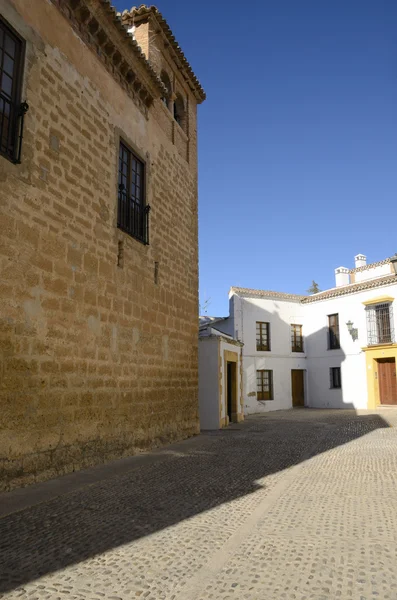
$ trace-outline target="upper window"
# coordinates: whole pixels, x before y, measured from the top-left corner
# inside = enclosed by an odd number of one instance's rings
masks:
[[[368,345],[372,345],[394,343],[394,334],[393,319],[392,304],[390,303],[382,303],[374,305],[371,305],[366,308],[367,320]]]
[[[136,239],[145,244],[149,244],[149,213],[150,207],[145,204],[145,165],[130,149],[124,142],[120,142],[119,155],[119,179],[118,216],[117,223],[118,227]]]
[[[0,17],[0,153],[13,162],[20,163],[22,135],[23,116],[28,107],[26,103],[21,104],[21,94],[22,74],[24,51],[24,42]]]
[[[291,325],[291,346],[292,352],[303,352],[303,344],[302,329],[302,325],[292,324]]]
[[[162,71],[161,74],[161,78],[162,82],[166,88],[167,90],[167,94],[162,97],[162,100],[166,107],[169,107],[170,98],[172,90],[171,82],[169,77],[166,71]]]
[[[257,400],[273,400],[273,371],[269,370],[257,370]]]
[[[341,368],[339,367],[334,367],[330,368],[330,387],[333,389],[337,389],[341,388]]]
[[[181,127],[184,131],[186,128],[186,115],[184,102],[182,96],[178,93],[174,102],[174,117],[176,121]]]
[[[257,351],[270,351],[270,323],[266,322],[256,322],[256,347]]]
[[[329,344],[329,349],[340,349],[339,323],[339,314],[333,314],[328,316],[328,322]]]

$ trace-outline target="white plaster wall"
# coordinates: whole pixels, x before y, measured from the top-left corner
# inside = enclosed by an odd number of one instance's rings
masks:
[[[392,274],[390,262],[386,264],[382,265],[365,270],[356,272],[354,275],[354,278],[356,283],[370,279],[384,276]]]
[[[219,343],[217,337],[204,337],[199,339],[199,403],[200,425],[200,429],[219,429],[219,398],[218,361]]]
[[[366,359],[363,349],[367,344],[367,330],[365,306],[362,302],[383,296],[397,297],[397,284],[378,288],[371,290],[304,305],[306,310],[306,339],[308,386],[308,395],[307,400],[308,406],[323,408],[354,408],[358,409],[367,407]],[[341,349],[336,350],[328,350],[328,315],[339,313],[339,324]],[[342,389],[330,389],[329,368],[341,366]],[[354,342],[346,326],[347,321],[352,321],[354,328],[358,328],[358,339]],[[396,300],[393,304],[393,319],[395,332],[397,327],[396,316]]]
[[[238,406],[240,406],[240,383],[241,363],[240,359],[241,351],[241,346],[236,345],[228,343],[223,340],[220,341],[221,371],[222,382],[221,405],[221,416],[222,418],[226,417],[227,413],[226,381],[227,368],[224,359],[224,351],[227,350],[232,352],[237,353],[238,357],[237,366],[237,396]],[[239,410],[240,413],[240,407]]]
[[[244,413],[247,414],[292,408],[291,369],[306,369],[306,353],[291,352],[290,324],[299,324],[303,325],[303,335],[305,335],[304,306],[298,302],[279,300],[271,300],[256,298],[243,298],[235,296],[233,304],[235,325],[238,332],[239,338],[244,344],[243,351],[243,366],[244,374],[243,381]],[[270,401],[258,401],[256,397],[256,371],[262,369],[269,369],[273,371],[273,383],[274,399]],[[270,322],[271,352],[265,352],[256,350],[256,321]]]

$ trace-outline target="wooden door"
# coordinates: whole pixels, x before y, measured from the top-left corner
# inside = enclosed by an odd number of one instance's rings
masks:
[[[378,369],[379,389],[380,403],[383,405],[397,405],[397,390],[396,367],[396,363],[394,358],[387,359],[382,359],[378,361]]]
[[[304,370],[291,370],[292,394],[292,403],[294,407],[304,407]]]

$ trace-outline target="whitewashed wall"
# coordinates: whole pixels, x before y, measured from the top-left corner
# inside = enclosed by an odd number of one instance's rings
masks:
[[[291,341],[290,324],[301,324],[305,336],[304,307],[298,302],[279,300],[271,300],[256,298],[245,298],[232,296],[231,306],[234,314],[234,323],[239,339],[244,343],[243,352],[243,364],[244,376],[243,380],[244,400],[244,410],[245,414],[292,408],[291,369],[306,369],[306,353],[291,352]],[[256,370],[269,369],[273,371],[273,381],[274,399],[270,401],[258,401],[256,397]],[[270,322],[271,352],[256,350],[256,321]]]
[[[199,342],[199,403],[200,425],[201,429],[219,429],[219,370],[218,363],[219,349],[217,337],[200,337]]]
[[[354,273],[354,279],[356,283],[370,279],[385,276],[392,274],[391,267],[391,263],[386,264],[375,267],[370,268]]]

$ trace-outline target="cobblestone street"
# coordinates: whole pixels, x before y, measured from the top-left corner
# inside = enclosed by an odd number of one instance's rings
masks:
[[[352,599],[357,600],[397,600],[397,428],[397,411],[369,412],[314,410],[303,409],[250,417],[244,423],[168,447],[145,456],[134,457],[90,472],[68,476],[68,492],[52,483],[0,495],[0,598],[115,600],[126,599],[165,600],[310,600]]]

